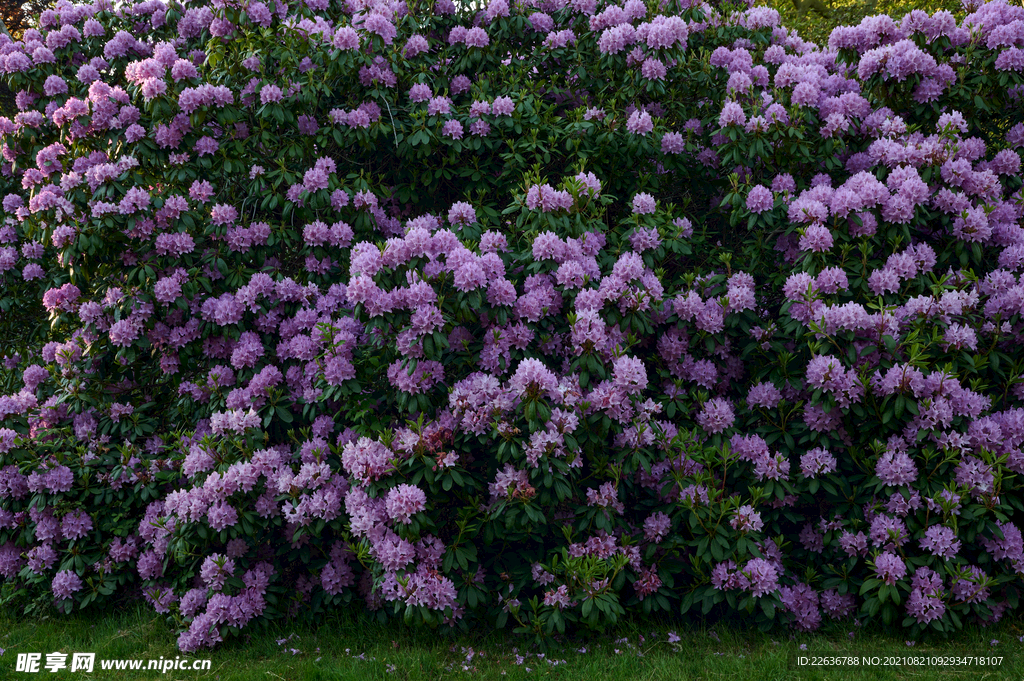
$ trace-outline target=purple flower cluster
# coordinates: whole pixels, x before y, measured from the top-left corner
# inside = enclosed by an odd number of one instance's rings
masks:
[[[763,527],[763,522],[760,514],[755,511],[752,506],[743,506],[736,510],[730,522],[731,526],[738,531],[743,533],[760,531]]]

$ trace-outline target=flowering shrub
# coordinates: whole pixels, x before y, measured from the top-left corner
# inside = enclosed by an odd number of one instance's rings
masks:
[[[0,403],[0,568],[5,599],[71,608],[138,594],[179,624],[183,652],[211,646],[256,620],[306,615],[358,599],[370,610],[431,626],[465,626],[480,620],[541,637],[574,625],[601,629],[626,612],[695,610],[814,630],[824,618],[865,617],[947,632],[972,619],[991,622],[1017,606],[1024,567],[1023,508],[1016,476],[1024,472],[1024,361],[1019,357],[1024,239],[1020,149],[1024,146],[1024,9],[994,0],[960,16],[914,12],[898,23],[883,15],[835,31],[823,50],[779,26],[775,10],[666,2],[492,2],[474,15],[450,3],[307,2],[70,4],[63,0],[17,43],[0,37],[0,65],[20,112],[3,119],[0,264],[6,354]]]

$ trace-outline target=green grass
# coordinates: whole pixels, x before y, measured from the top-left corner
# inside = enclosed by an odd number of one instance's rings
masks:
[[[813,635],[782,630],[767,634],[726,625],[626,622],[612,635],[564,638],[538,658],[538,649],[506,632],[480,631],[455,636],[406,628],[397,623],[383,624],[343,612],[317,625],[283,625],[253,630],[195,658],[212,660],[210,672],[100,671],[98,661],[93,674],[39,671],[48,678],[101,679],[211,679],[216,681],[362,679],[414,680],[457,679],[563,679],[567,681],[712,679],[761,681],[777,679],[839,679],[853,681],[880,679],[993,681],[1024,678],[1024,621],[1009,619],[992,628],[968,628],[951,640],[919,641],[911,648],[896,634],[832,624]],[[175,633],[164,618],[142,606],[99,617],[25,619],[0,610],[0,679],[40,678],[14,671],[18,652],[49,653],[95,652],[98,659],[153,659],[178,657]],[[867,656],[1003,655],[1001,667],[888,667],[862,666],[825,669],[797,668],[796,656],[818,654]],[[668,644],[668,631],[677,631],[682,641]]]

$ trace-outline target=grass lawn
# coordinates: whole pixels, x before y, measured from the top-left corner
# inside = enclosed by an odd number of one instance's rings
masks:
[[[600,679],[631,680],[719,679],[759,681],[777,679],[836,679],[981,680],[1024,679],[1024,621],[1006,620],[991,628],[968,628],[952,640],[917,641],[912,647],[893,633],[859,629],[851,624],[831,625],[812,635],[779,630],[768,635],[721,624],[715,626],[661,622],[627,622],[610,635],[563,639],[545,653],[507,633],[479,631],[457,636],[408,629],[397,623],[383,625],[345,612],[324,620],[320,626],[286,625],[254,630],[194,659],[210,659],[210,671],[137,671],[100,669],[100,660],[176,658],[176,635],[164,618],[143,606],[102,616],[28,619],[0,610],[0,679],[62,678],[87,679],[176,679],[316,681],[326,679],[555,679],[593,681]],[[885,658],[925,657],[1002,656],[1001,666],[884,666]],[[71,653],[96,652],[94,673],[45,670],[46,654],[55,652]],[[878,657],[880,664],[824,668],[799,667],[797,657],[814,655]],[[41,653],[40,671],[35,674],[15,672],[17,653]],[[669,644],[669,631],[677,634],[681,641]]]

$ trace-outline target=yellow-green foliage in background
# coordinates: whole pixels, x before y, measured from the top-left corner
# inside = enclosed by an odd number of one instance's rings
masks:
[[[780,11],[783,26],[797,30],[801,37],[823,46],[827,44],[831,31],[838,26],[859,24],[863,18],[878,14],[886,14],[898,20],[911,11],[917,9],[932,13],[941,10],[949,10],[959,19],[967,13],[959,0],[767,0],[763,3]]]

